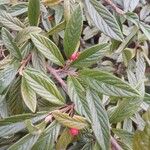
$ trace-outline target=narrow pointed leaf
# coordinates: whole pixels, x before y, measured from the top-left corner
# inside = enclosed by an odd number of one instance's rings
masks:
[[[22,138],[17,142],[7,149],[10,150],[28,150],[26,149],[30,150],[37,141],[40,135],[39,134],[31,135],[33,134],[28,134]]]
[[[79,74],[83,81],[92,88],[99,92],[109,96],[114,96],[131,97],[136,97],[140,96],[138,92],[138,91],[133,88],[127,83],[116,77],[109,73],[102,71],[90,69],[85,69],[79,72],[81,73]]]
[[[7,29],[3,28],[2,29],[2,39],[4,43],[5,46],[11,54],[12,55],[18,59],[21,60],[22,57],[20,49],[18,47],[14,41],[14,38],[13,37]]]
[[[71,128],[82,129],[88,127],[88,124],[85,118],[80,116],[75,115],[72,117],[70,117],[67,113],[63,113],[59,111],[53,111],[52,113],[54,117],[58,122],[67,127]]]
[[[120,41],[122,41],[124,38],[119,25],[116,19],[107,9],[107,8],[102,5],[101,2],[99,2],[95,0],[87,0],[85,1],[87,9],[89,10],[89,14],[91,18],[96,26],[98,28],[105,34],[110,37]]]
[[[105,109],[101,103],[99,96],[93,91],[92,91],[88,89],[87,92],[86,96],[86,100],[87,100],[91,115],[91,125],[97,141],[101,147],[102,150],[108,150],[110,147],[110,131],[109,122],[106,110]]]
[[[68,89],[68,93],[70,98],[73,103],[74,101],[75,106],[75,110],[81,115],[83,115],[87,117],[85,118],[89,118],[91,117],[89,111],[88,105],[86,99],[86,95],[84,87],[83,87],[75,77],[71,76],[69,76],[67,81]]]
[[[54,63],[58,65],[63,66],[64,62],[63,56],[61,55],[60,51],[56,45],[50,40],[46,37],[38,34],[31,34],[31,38],[35,46],[38,50],[40,52],[48,59],[52,61]]]
[[[40,11],[40,0],[29,0],[28,13],[29,22],[31,26],[37,26],[39,21]]]
[[[61,127],[59,123],[55,121],[51,123],[45,130],[41,135],[36,143],[33,147],[32,150],[50,150],[55,149],[55,143],[59,135],[60,129]]]
[[[67,24],[66,26],[64,40],[64,50],[67,57],[68,59],[74,51],[77,50],[80,39],[82,28],[83,24],[82,11],[80,6],[77,6],[77,7],[74,11],[70,18],[70,19]]]
[[[109,49],[109,44],[98,44],[94,46],[86,49],[87,50],[82,51],[79,56],[78,59],[75,60],[72,64],[73,66],[77,66],[79,67],[83,66],[84,67],[92,65],[92,64],[97,62],[99,59],[103,57],[110,48]]]
[[[36,94],[28,84],[25,78],[24,77],[22,78],[21,89],[22,97],[25,103],[29,109],[33,112],[37,111],[36,110],[37,101],[36,98]]]
[[[0,23],[4,25],[6,27],[16,31],[22,30],[25,26],[21,21],[16,18],[13,18],[10,14],[5,11],[0,11]]]
[[[55,104],[62,105],[64,102],[64,100],[57,88],[56,86],[50,78],[41,72],[34,69],[30,69],[32,68],[25,70],[23,74],[23,75],[31,88],[38,94],[42,97],[49,101],[50,102]]]

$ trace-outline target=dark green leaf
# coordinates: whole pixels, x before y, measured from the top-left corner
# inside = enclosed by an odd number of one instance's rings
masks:
[[[64,40],[64,50],[67,57],[68,59],[74,51],[78,50],[80,38],[83,24],[82,11],[81,7],[80,6],[76,6],[78,7],[74,10],[74,12],[71,16],[69,21],[68,22],[66,26]]]
[[[37,26],[39,21],[40,11],[40,0],[29,0],[28,12],[28,16],[29,22],[31,26]]]

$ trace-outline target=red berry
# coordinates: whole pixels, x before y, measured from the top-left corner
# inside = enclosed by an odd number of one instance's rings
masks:
[[[76,61],[74,60],[78,59],[79,55],[79,52],[75,52],[71,55],[70,60],[72,61]]]
[[[75,136],[79,134],[79,130],[75,128],[71,128],[69,131],[72,136]]]

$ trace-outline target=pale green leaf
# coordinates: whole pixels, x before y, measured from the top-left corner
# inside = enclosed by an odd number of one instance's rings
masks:
[[[68,58],[70,57],[72,53],[78,49],[78,47],[80,39],[83,23],[82,12],[82,10],[80,4],[74,11],[69,20],[66,26],[64,38],[64,50],[67,57]]]
[[[18,59],[21,60],[22,57],[20,49],[18,47],[15,42],[13,37],[7,29],[3,28],[2,29],[2,39],[3,41],[5,46],[11,54],[12,55]]]
[[[99,144],[102,150],[108,150],[110,147],[110,130],[108,117],[107,113],[105,109],[101,103],[101,101],[99,97],[96,92],[93,91],[88,89],[87,92],[86,96],[86,100],[87,100],[90,111],[91,117],[91,125],[97,141]]]
[[[140,96],[138,92],[138,91],[133,88],[126,82],[109,73],[103,71],[91,69],[85,69],[81,71],[80,71],[79,75],[85,83],[86,84],[97,91],[98,92],[102,93],[109,96],[114,96],[131,97],[136,97]]]
[[[52,113],[55,119],[60,123],[65,126],[70,128],[83,129],[87,127],[88,127],[88,123],[84,117],[79,116],[75,115],[72,117],[69,116],[69,114],[60,112],[61,111],[55,110],[57,111],[53,111]]]
[[[87,9],[91,18],[96,26],[98,28],[105,34],[110,37],[120,41],[123,41],[124,38],[119,25],[116,19],[107,9],[107,8],[102,5],[101,2],[99,2],[95,0],[87,0],[85,1]]]
[[[10,28],[10,29],[18,31],[23,29],[25,26],[19,19],[15,18],[13,18],[10,14],[5,11],[0,11],[0,23],[4,25],[6,27]]]
[[[23,75],[31,88],[39,95],[44,98],[50,102],[55,104],[62,105],[64,102],[64,100],[57,88],[56,86],[50,78],[46,75],[41,72],[31,68],[29,70],[29,68],[24,71]]]
[[[109,44],[98,44],[96,45],[86,49],[80,53],[78,59],[75,60],[71,65],[80,67],[82,66],[84,67],[89,66],[96,62],[106,54],[106,52],[110,49]]]
[[[29,26],[31,27],[27,27],[20,31],[19,32],[16,37],[15,40],[17,44],[17,45],[21,45],[22,44],[28,40],[30,39],[30,34],[33,33],[39,33],[43,30],[41,28],[37,27]]]
[[[28,134],[22,138],[10,147],[9,146],[8,150],[31,150],[31,149],[37,141],[40,135],[39,134],[31,135],[33,134]]]
[[[125,99],[120,102],[112,112],[110,112],[109,117],[111,123],[115,123],[123,121],[125,119],[130,117],[137,112],[140,107],[140,106],[142,102],[143,101],[139,98],[134,98],[132,99],[127,99],[127,100]]]
[[[42,53],[46,58],[50,60],[54,63],[58,65],[63,66],[64,62],[63,56],[62,56],[60,51],[56,45],[49,39],[46,37],[39,34],[33,34],[32,33],[31,38],[34,44],[40,53]]]
[[[69,76],[67,81],[68,89],[68,93],[70,98],[73,103],[74,101],[75,106],[75,110],[81,115],[83,115],[87,117],[85,118],[91,117],[89,111],[88,105],[86,101],[85,89],[84,88],[75,77],[71,76]]]
[[[29,109],[33,112],[37,111],[36,110],[37,101],[36,98],[36,94],[29,85],[24,77],[22,78],[21,89],[22,97],[25,103]]]
[[[124,9],[126,12],[129,11],[131,12],[135,9],[139,2],[139,0],[125,0],[124,3]]]
[[[40,137],[37,142],[33,147],[32,150],[51,150],[51,149],[53,150],[55,147],[55,142],[57,139],[59,135],[60,129],[61,127],[59,123],[58,125],[58,123],[54,121],[55,122],[53,122],[48,126]]]
[[[146,36],[149,41],[150,39],[150,26],[149,25],[142,22],[140,22],[140,27],[145,36]]]

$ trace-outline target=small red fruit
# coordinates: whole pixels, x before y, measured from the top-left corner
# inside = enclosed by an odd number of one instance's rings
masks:
[[[77,136],[79,134],[79,130],[75,128],[71,128],[69,131],[69,133],[73,136]]]
[[[74,60],[78,59],[80,53],[78,52],[74,52],[69,59],[72,61],[76,61]]]

